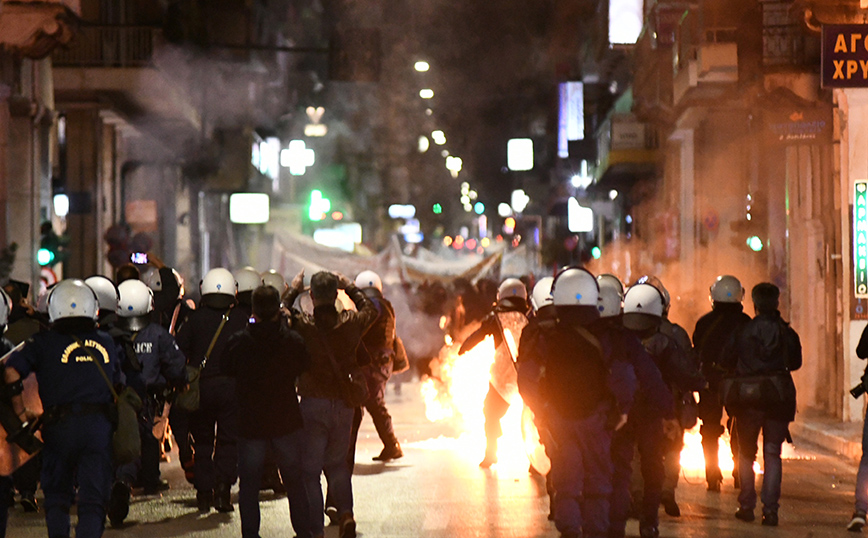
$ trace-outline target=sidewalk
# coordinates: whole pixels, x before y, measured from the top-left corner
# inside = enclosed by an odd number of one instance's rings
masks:
[[[862,454],[861,442],[863,425],[862,421],[856,422],[842,422],[836,419],[824,416],[816,411],[808,410],[797,415],[795,422],[790,424],[790,432],[796,442],[802,441],[810,443],[850,461],[858,463]]]

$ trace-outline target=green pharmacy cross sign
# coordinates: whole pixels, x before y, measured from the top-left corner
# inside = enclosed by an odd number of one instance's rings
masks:
[[[855,184],[854,215],[854,258],[855,292],[855,298],[868,298],[868,180],[857,180]]]

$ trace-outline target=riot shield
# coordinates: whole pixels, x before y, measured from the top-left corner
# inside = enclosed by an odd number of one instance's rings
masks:
[[[518,351],[518,345],[522,331],[528,322],[527,317],[520,312],[501,312],[496,315],[499,328],[503,337],[502,342],[495,350],[495,358],[491,368],[491,383],[503,399],[508,402],[512,402],[513,398],[518,394],[516,369],[515,362]]]
[[[41,434],[38,430],[38,424],[22,424],[7,402],[0,401],[0,476],[8,476],[34,456],[41,447]],[[39,415],[44,411],[38,393],[38,384],[33,374],[23,380],[23,391],[22,396],[27,409]],[[5,368],[6,360],[12,351],[0,358],[0,374]],[[13,351],[23,347],[23,341]]]

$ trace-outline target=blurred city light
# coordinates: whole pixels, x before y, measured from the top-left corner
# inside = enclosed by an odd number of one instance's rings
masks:
[[[428,62],[422,61],[417,61],[414,65],[414,69],[418,72],[427,72],[430,68],[430,66]]]
[[[763,248],[763,243],[762,239],[757,236],[752,236],[747,239],[747,244],[749,248],[755,252],[760,252]]]
[[[450,236],[446,236],[443,238],[443,242],[444,246],[448,247],[452,245],[453,241],[452,237]]]
[[[446,157],[446,168],[453,172],[460,172],[463,166],[463,162],[461,158],[453,156]]]
[[[527,206],[530,200],[525,191],[521,189],[517,189],[512,192],[511,197],[511,204],[512,208],[515,213],[521,213]]]
[[[500,203],[498,206],[498,215],[501,217],[507,217],[511,215],[512,209],[510,205],[506,203]]]
[[[432,208],[433,213],[436,214],[441,214],[442,212],[442,208],[441,204],[437,203],[435,203]]]
[[[314,149],[306,148],[304,140],[294,140],[289,143],[288,148],[280,151],[280,165],[289,168],[290,174],[297,176],[305,175],[306,168],[312,166],[315,161],[315,154]]]
[[[229,215],[231,223],[242,224],[257,224],[269,222],[269,207],[270,203],[269,196],[264,193],[235,193],[230,195],[229,202]]]
[[[572,232],[576,233],[593,231],[594,216],[593,209],[581,206],[576,198],[572,197],[568,201],[568,229]]]
[[[618,191],[616,190],[610,190],[608,194],[610,200],[614,201],[619,195]]]
[[[601,250],[598,246],[594,246],[591,250],[591,254],[594,259],[600,259],[602,254]]]
[[[423,135],[418,138],[418,152],[422,153],[426,152],[430,147],[430,140],[425,136]]]
[[[326,214],[331,208],[330,200],[323,197],[323,193],[319,190],[314,189],[311,193],[309,211],[309,216],[310,220],[317,221],[323,220]]]
[[[519,138],[515,139],[510,139],[507,144],[507,165],[510,171],[528,171],[533,169],[534,158],[533,147],[533,141],[528,138]]]
[[[481,202],[476,202],[475,206],[474,204],[474,209],[475,213],[480,215],[484,213],[485,209],[485,205]]]
[[[429,99],[433,98],[435,92],[431,89],[426,89],[428,88],[420,90],[419,95],[421,98],[425,99]]]
[[[442,130],[436,130],[431,133],[431,137],[435,144],[439,145],[443,145],[447,142],[445,134]]]
[[[408,205],[397,204],[393,204],[389,206],[388,211],[389,216],[394,219],[412,219],[416,213],[416,209],[414,205],[406,204]]]
[[[69,212],[69,197],[65,194],[58,194],[53,197],[53,201],[54,211],[57,216],[63,218],[67,216]]]
[[[490,240],[488,237],[485,237],[480,240],[480,246],[484,248],[486,248],[490,245],[491,241]]]
[[[636,44],[643,27],[643,18],[644,0],[609,0],[609,42],[612,44]]]

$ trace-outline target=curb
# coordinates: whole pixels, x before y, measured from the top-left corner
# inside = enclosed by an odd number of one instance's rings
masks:
[[[859,441],[831,432],[828,424],[816,424],[801,422],[793,422],[788,426],[793,437],[810,443],[816,445],[841,457],[857,463],[860,461],[862,454],[861,438]]]

